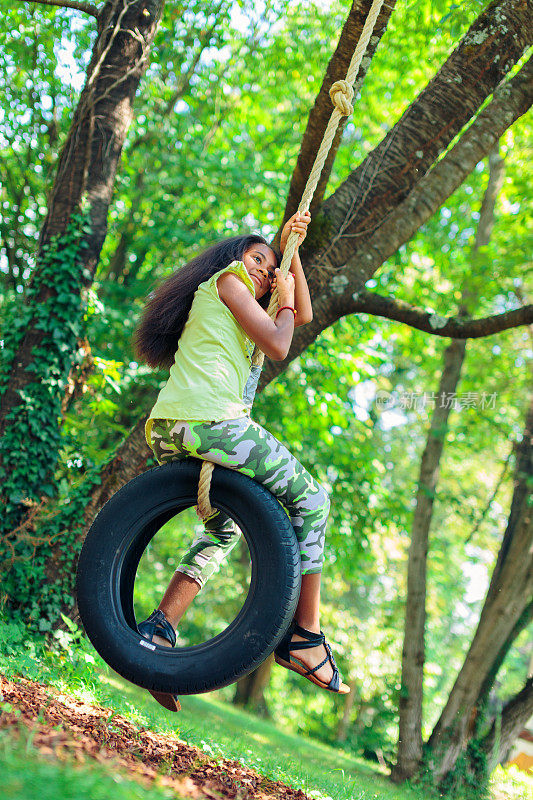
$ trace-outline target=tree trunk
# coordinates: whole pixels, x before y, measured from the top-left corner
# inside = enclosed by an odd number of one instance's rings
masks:
[[[437,783],[451,772],[468,739],[467,732],[477,700],[494,663],[517,623],[529,604],[533,590],[533,514],[531,478],[533,471],[533,401],[528,412],[523,439],[518,448],[515,483],[509,519],[478,626],[464,663],[454,684],[445,707],[429,739],[430,766]]]
[[[401,781],[412,776],[416,771],[422,758],[422,722],[424,646],[426,611],[426,572],[429,532],[438,478],[440,461],[447,432],[448,419],[452,404],[446,399],[454,395],[458,384],[465,355],[466,342],[453,340],[445,350],[443,368],[425,447],[421,462],[416,503],[412,527],[408,561],[407,596],[404,626],[404,640],[402,656],[402,671],[399,710],[399,739],[397,761],[393,774],[394,780]]]
[[[347,682],[351,691],[345,696],[344,701],[342,718],[339,721],[336,734],[336,741],[342,743],[346,741],[350,724],[352,712],[356,698],[357,681],[354,679],[349,679]]]
[[[407,592],[402,659],[402,671],[399,710],[399,737],[397,761],[392,774],[394,780],[402,781],[413,776],[419,767],[423,756],[422,725],[423,693],[423,676],[425,656],[426,588],[426,571],[429,536],[440,463],[447,431],[449,413],[453,405],[449,400],[455,396],[466,351],[466,341],[452,340],[444,354],[443,369],[425,448],[422,456],[408,561]],[[481,206],[472,257],[489,242],[494,223],[494,210],[497,196],[502,187],[504,174],[503,163],[496,148],[489,156],[489,179]],[[460,315],[465,315],[470,294],[467,287],[463,292]]]
[[[524,610],[506,641],[503,644],[481,688],[477,701],[475,713],[475,726],[476,734],[482,734],[482,727],[485,722],[483,713],[485,704],[498,673],[511,647],[518,636],[522,631],[528,627],[533,620],[533,599]]]
[[[492,767],[493,768],[504,759],[511,749],[515,740],[524,728],[533,714],[533,677],[530,676],[521,691],[503,707],[500,720],[495,720],[488,735],[484,740],[482,745]]]
[[[270,717],[270,713],[264,695],[265,690],[270,680],[271,672],[274,661],[273,655],[271,655],[256,669],[241,679],[237,682],[234,696],[233,703],[244,707],[248,710],[252,711],[263,717]]]
[[[343,316],[350,313],[375,313],[359,295],[365,284],[386,260],[408,241],[462,183],[480,160],[486,157],[509,126],[528,110],[533,98],[533,57],[511,80],[497,88],[491,102],[481,111],[472,124],[450,151],[426,174],[421,177],[406,199],[384,218],[382,224],[364,244],[358,244],[353,258],[348,259],[344,269],[339,269],[328,285],[316,290],[313,297],[314,318],[312,322],[296,330],[288,357],[283,363],[266,360],[259,385],[261,389],[280,373],[314,341],[320,333]],[[313,250],[304,257],[305,272],[311,271],[315,254]],[[383,160],[382,169],[387,170],[390,164],[386,155]]]
[[[312,275],[314,286],[321,284],[350,260],[354,260],[361,248],[383,221],[407,196],[410,191],[478,110],[483,101],[492,93],[531,43],[533,24],[533,6],[523,0],[497,0],[484,11],[473,24],[456,49],[398,122],[369,156],[336,190],[325,202],[322,209],[331,234],[314,260],[317,267]]]

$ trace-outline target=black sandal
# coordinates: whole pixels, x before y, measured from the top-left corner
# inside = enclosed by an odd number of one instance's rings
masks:
[[[322,631],[318,634],[305,629],[293,622],[274,652],[276,662],[282,666],[301,675],[320,687],[335,693],[346,694],[351,690],[341,691],[341,682],[340,675],[331,650]],[[315,667],[309,669],[300,659],[291,656],[291,651],[312,648],[322,644],[326,648],[326,658]],[[333,670],[333,676],[327,684],[313,674],[329,661]],[[294,634],[304,637],[305,641],[290,641]]]
[[[150,615],[147,619],[139,623],[137,628],[142,637],[151,642],[153,641],[153,636],[156,635],[168,641],[171,647],[175,646],[177,638],[176,631],[166,617],[163,611],[156,609]]]
[[[166,639],[171,647],[175,646],[177,638],[176,631],[166,617],[163,611],[156,609],[150,615],[147,619],[139,623],[137,628],[142,637],[152,643],[154,635]],[[157,702],[169,711],[176,712],[182,709],[177,694],[159,692],[148,690]]]

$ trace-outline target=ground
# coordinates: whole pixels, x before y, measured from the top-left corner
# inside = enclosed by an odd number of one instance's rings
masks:
[[[209,759],[202,751],[171,736],[151,732],[136,726],[121,715],[110,714],[109,710],[97,705],[89,704],[44,685],[23,679],[15,683],[2,678],[0,684],[4,710],[0,717],[0,730],[7,729],[19,734],[21,723],[30,732],[32,744],[43,755],[62,760],[69,757],[79,762],[95,759],[127,772],[128,778],[148,783],[157,782],[174,790],[180,797],[212,800],[226,798],[234,800],[307,800],[308,796],[302,791],[268,779],[245,767],[237,761]]]

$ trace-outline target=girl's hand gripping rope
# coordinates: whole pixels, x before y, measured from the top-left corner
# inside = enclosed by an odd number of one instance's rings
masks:
[[[293,215],[288,219],[283,228],[280,241],[280,247],[281,253],[283,253],[290,233],[295,230],[299,235],[297,248],[303,243],[307,233],[307,228],[311,220],[311,216],[309,210],[301,214],[297,213]]]
[[[294,307],[295,303],[295,282],[294,277],[290,271],[285,278],[278,267],[276,268],[275,273],[275,277],[272,285],[272,289],[277,288],[278,292],[278,307],[289,306]]]

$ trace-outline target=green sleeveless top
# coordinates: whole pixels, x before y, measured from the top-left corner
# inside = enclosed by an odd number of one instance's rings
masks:
[[[254,344],[247,336],[231,312],[219,297],[216,282],[223,273],[232,272],[240,278],[255,298],[254,285],[242,261],[235,261],[198,286],[195,293],[190,312],[179,340],[179,344],[167,383],[161,390],[147,420],[145,431],[148,446],[153,422],[155,418],[180,420],[217,421],[241,417],[249,414],[249,409],[243,404],[243,392],[249,375]]]

